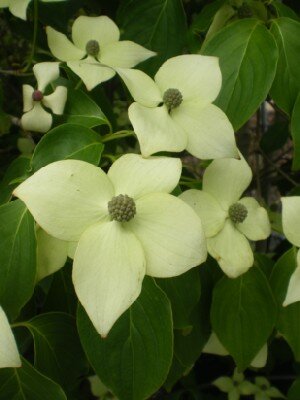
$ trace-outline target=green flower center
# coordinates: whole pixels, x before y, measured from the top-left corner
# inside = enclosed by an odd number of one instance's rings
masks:
[[[178,89],[170,88],[166,90],[163,96],[163,102],[167,107],[169,111],[179,106],[182,102],[183,98],[181,93]]]
[[[38,90],[36,90],[32,93],[32,97],[33,101],[41,101],[43,98],[44,97],[42,92]]]
[[[108,209],[111,219],[120,222],[127,222],[131,220],[134,216],[136,213],[136,207],[135,203],[133,199],[127,195],[120,194],[120,195],[113,197],[108,203]]]
[[[86,51],[88,55],[95,57],[99,54],[100,48],[98,41],[94,40],[91,40],[87,42],[86,47]]]
[[[229,208],[229,217],[233,223],[242,223],[246,218],[248,214],[248,211],[246,207],[242,204],[237,202],[237,203],[232,204]]]

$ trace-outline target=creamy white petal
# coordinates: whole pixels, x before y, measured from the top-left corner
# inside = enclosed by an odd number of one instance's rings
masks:
[[[62,115],[64,110],[65,105],[67,100],[67,88],[63,86],[57,86],[55,90],[51,95],[44,96],[42,103],[47,107],[51,109],[53,113],[60,115]]]
[[[226,377],[220,377],[218,378],[212,382],[217,388],[223,392],[228,393],[232,392],[235,388],[233,384],[233,382],[232,378]]]
[[[300,250],[298,250],[297,255],[297,266],[295,270],[291,276],[290,279],[285,299],[283,303],[283,306],[287,306],[292,303],[300,301]]]
[[[74,22],[72,29],[72,38],[75,45],[85,51],[87,43],[91,40],[95,40],[99,43],[100,47],[119,40],[120,33],[117,26],[111,19],[106,16],[91,17],[85,16],[79,16]],[[101,53],[101,47],[100,50]]]
[[[133,154],[126,154],[113,163],[108,172],[108,176],[112,182],[114,186],[116,194],[126,194],[136,199],[146,194],[157,192],[163,192],[170,193],[177,185],[181,175],[182,165],[181,160],[177,158],[163,157],[152,157],[145,159],[141,155]]]
[[[9,9],[11,13],[17,17],[22,18],[20,19],[26,20],[26,13],[28,5],[29,4],[31,0],[11,0],[9,3]]]
[[[79,60],[83,58],[86,54],[86,52],[82,50],[77,47],[63,34],[57,31],[51,27],[47,26],[46,29],[48,45],[52,54],[58,59],[62,61],[66,61]]]
[[[185,149],[187,142],[187,136],[184,130],[177,125],[170,116],[165,106],[151,108],[145,107],[137,103],[133,103],[128,109],[129,118],[139,141],[142,155],[147,157],[157,152],[163,151],[178,152],[182,151]]]
[[[294,196],[290,197],[281,197],[282,205],[282,219],[283,231],[285,235],[290,242],[296,246],[300,247],[300,196]]]
[[[60,239],[68,241],[77,241],[85,230],[91,225],[101,221],[108,216],[107,204],[114,194],[113,188],[105,173],[99,168],[85,162],[77,160],[64,160],[55,162],[44,167],[39,170],[15,189],[14,194],[22,200],[23,200],[39,225],[47,232],[51,235]]]
[[[74,259],[75,254],[78,243],[79,242],[68,242],[68,256],[69,258]]]
[[[124,229],[120,223],[116,222],[109,222],[102,224],[97,224],[89,228],[83,235],[78,244],[74,260],[73,269],[73,279],[75,290],[80,301],[85,309],[98,332],[104,337],[106,336],[117,319],[127,310],[140,294],[142,282],[145,274],[145,259],[143,250],[141,245],[134,234]]]
[[[116,68],[116,70],[119,75],[124,82],[132,96],[135,101],[147,107],[154,107],[162,102],[162,96],[158,87],[152,79],[142,71],[134,69],[128,69]]]
[[[143,61],[147,59],[156,55],[156,53],[149,50],[131,41],[119,41],[117,42],[110,43],[102,47],[100,52],[99,59],[102,63],[112,67],[127,68],[131,68]]]
[[[31,86],[26,84],[22,86],[23,90],[23,111],[26,112],[30,111],[33,108],[34,104],[32,97],[34,90],[35,89]]]
[[[73,61],[67,62],[68,67],[76,74],[80,77],[86,86],[88,90],[92,90],[95,87],[101,83],[110,79],[115,75],[115,71],[110,68],[102,66],[98,61],[91,57],[87,57],[86,59],[78,61]]]
[[[260,204],[253,198],[249,197],[245,197],[237,202],[242,204],[246,207],[248,212],[245,220],[241,223],[236,223],[236,228],[242,233],[249,239],[254,241],[267,239],[271,232],[271,228],[266,209],[260,206]]]
[[[136,207],[137,211],[135,216],[127,225],[135,234],[140,241],[144,250],[146,259],[146,273],[151,276],[158,277],[170,277],[179,275],[196,266],[205,261],[207,255],[205,238],[200,218],[196,214],[193,209],[181,200],[169,194],[163,193],[153,193],[142,197],[136,201]]]
[[[48,84],[52,82],[58,78],[59,76],[59,62],[43,62],[34,65],[33,70],[35,76],[38,84],[38,90],[42,91],[43,92]]]
[[[207,168],[203,177],[203,190],[211,194],[221,205],[226,211],[231,205],[239,200],[242,194],[252,181],[252,172],[249,166],[243,157],[239,160],[230,158],[214,160]]]
[[[24,114],[21,118],[21,124],[24,130],[44,133],[50,130],[52,123],[52,115],[48,112],[44,110],[40,102],[34,102],[33,108],[29,111]]]
[[[225,348],[221,343],[218,338],[216,334],[213,332],[212,332],[209,338],[202,351],[202,352],[212,354],[223,356],[225,356],[229,355],[228,351]]]
[[[255,368],[263,368],[266,364],[267,360],[267,356],[268,350],[267,344],[265,344],[257,354],[253,360],[252,361],[250,365]]]
[[[178,89],[181,93],[184,100],[197,100],[198,103],[204,106],[214,101],[218,95],[220,91],[222,83],[222,77],[218,59],[217,57],[198,55],[192,54],[194,55],[181,55],[168,59],[160,68],[155,76],[155,80],[163,94],[167,89],[172,88]]]
[[[38,227],[36,231],[37,247],[37,281],[39,281],[45,277],[54,273],[64,266],[67,259],[68,247],[68,242],[55,238],[42,229],[43,228]]]
[[[187,146],[187,150],[196,157],[202,159],[212,159],[228,157],[238,157],[238,151],[236,146],[233,127],[224,112],[213,104],[209,104],[204,108],[197,102],[190,101],[184,102],[177,108],[172,111],[171,115],[174,120],[182,129],[186,131],[188,137]]]
[[[10,1],[11,0],[0,0],[0,7],[3,8],[9,7]]]
[[[0,324],[1,328],[0,333],[0,368],[12,368],[21,367],[21,360],[19,354],[14,336],[11,329],[7,318],[1,306],[0,307]]]
[[[252,250],[248,241],[245,236],[238,231],[229,220],[227,220],[223,229],[215,236],[207,239],[207,249],[211,256],[216,259],[224,273],[231,278],[235,278],[244,273],[253,265],[254,259]]]
[[[184,192],[178,197],[180,198],[192,207],[200,218],[202,222],[205,234],[206,237],[210,237],[215,235],[224,227],[225,221],[227,217],[227,213],[222,209],[220,205],[215,199],[215,198],[208,193],[198,190],[192,189]]]

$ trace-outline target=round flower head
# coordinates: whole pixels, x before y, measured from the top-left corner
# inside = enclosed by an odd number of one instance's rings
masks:
[[[203,179],[203,190],[189,190],[178,196],[193,207],[201,219],[207,240],[208,251],[217,261],[224,272],[230,277],[234,278],[246,272],[253,264],[253,253],[248,239],[254,241],[266,239],[270,233],[270,225],[266,211],[254,198],[248,197],[240,198],[252,180],[252,171],[242,156],[241,159],[228,159],[214,160],[206,169]]]
[[[233,128],[225,114],[212,103],[216,98],[221,88],[222,79],[217,57],[197,55],[182,55],[170,59],[164,63],[158,71],[153,80],[140,70],[116,69],[120,76],[124,81],[135,101],[129,108],[129,117],[139,141],[142,153],[145,157],[160,151],[166,151],[179,152],[186,149],[193,155],[202,159],[209,159],[229,157],[237,157],[238,153],[235,142]]]
[[[300,196],[295,196],[291,197],[281,197],[282,205],[282,221],[283,231],[287,239],[295,246],[299,248],[300,246]],[[300,251],[298,248],[296,259],[296,263],[297,267],[291,276],[288,287],[286,297],[283,304],[285,306],[295,302],[300,301]]]
[[[55,62],[44,62],[37,64],[32,68],[38,84],[37,91],[29,85],[23,85],[23,109],[24,113],[21,119],[22,126],[25,130],[44,133],[50,129],[52,124],[52,115],[43,108],[45,107],[51,109],[53,113],[61,115],[63,112],[67,98],[67,88],[62,86],[57,87],[51,95],[44,95],[44,91],[47,85],[55,80],[59,77],[59,63]]]
[[[74,257],[73,280],[77,295],[99,333],[103,336],[107,335],[112,326],[122,313],[127,310],[139,295],[144,275],[163,278],[179,275],[203,262],[206,258],[206,246],[201,221],[192,208],[180,199],[169,194],[177,186],[181,173],[181,163],[179,159],[156,157],[146,159],[134,154],[128,154],[121,157],[112,165],[107,175],[99,168],[82,161],[72,160],[59,161],[42,168],[15,189],[14,194],[24,201],[38,223],[47,233],[59,239],[78,243]]]
[[[119,41],[120,33],[118,28],[114,22],[109,18],[105,16],[95,17],[80,16],[74,22],[72,29],[72,37],[73,43],[63,34],[50,27],[46,28],[49,48],[54,56],[61,61],[65,61],[71,70],[80,77],[85,84],[88,90],[92,90],[97,85],[112,78],[115,74],[114,68],[118,67],[125,68],[130,68],[156,54],[131,41]]]
[[[27,8],[31,0],[0,0],[0,8],[8,7],[10,12],[15,16],[24,20],[26,20],[26,14]],[[40,1],[48,3],[49,2],[57,2],[66,1],[64,0],[40,0]]]
[[[239,400],[241,396],[246,395],[246,396],[250,395],[254,393],[256,388],[252,383],[246,380],[244,374],[239,372],[235,369],[232,377],[220,377],[211,383],[216,386],[219,390],[228,394],[228,400]]]
[[[15,340],[13,334],[6,316],[1,306],[0,307],[0,324],[1,328],[0,333],[0,368],[15,368],[21,366],[21,361]]]

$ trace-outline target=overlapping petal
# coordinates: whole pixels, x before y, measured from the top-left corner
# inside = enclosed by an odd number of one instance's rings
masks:
[[[154,193],[143,196],[136,201],[137,212],[134,218],[129,222],[127,226],[137,237],[141,243],[146,257],[146,273],[151,276],[158,277],[170,277],[179,275],[196,266],[205,261],[207,254],[204,234],[200,218],[196,214],[193,209],[181,200],[171,195],[163,193]]]
[[[208,252],[215,258],[226,275],[232,278],[235,278],[244,273],[253,265],[254,259],[252,250],[248,241],[245,236],[238,231],[233,225],[231,221],[227,220],[223,229],[215,236],[207,239],[207,244]]]
[[[267,212],[265,208],[261,207],[259,203],[253,198],[249,197],[245,197],[237,202],[244,205],[247,209],[247,216],[245,220],[241,223],[236,224],[236,228],[242,233],[249,239],[254,241],[267,239],[271,232],[270,222],[269,221]]]
[[[38,171],[15,189],[14,194],[24,201],[37,222],[48,233],[57,238],[68,241],[77,241],[81,235],[90,225],[101,221],[107,217],[107,203],[114,196],[114,191],[111,183],[104,172],[99,168],[85,162],[76,160],[64,160],[52,163]]]
[[[51,109],[53,113],[60,115],[62,115],[64,110],[65,105],[67,100],[67,88],[63,86],[58,86],[52,94],[43,97],[42,103],[47,107]]]
[[[140,293],[142,283],[145,273],[145,262],[144,253],[140,243],[132,232],[123,229],[121,225],[116,222],[108,222],[103,224],[97,224],[89,228],[83,235],[78,244],[74,261],[73,270],[73,280],[76,292],[80,301],[84,307],[97,330],[104,338],[115,322],[130,306],[136,299]]]
[[[204,174],[203,181],[203,190],[211,194],[221,205],[226,211],[230,205],[238,201],[245,190],[249,185],[252,179],[252,173],[250,167],[242,156],[240,160],[234,159],[222,159],[214,160],[207,168]]]
[[[295,270],[291,276],[290,279],[288,286],[287,293],[285,299],[283,303],[283,306],[287,306],[295,302],[300,301],[300,250],[298,250],[297,254],[297,258],[296,262],[297,266]]]
[[[81,49],[77,47],[63,34],[57,31],[51,27],[47,25],[46,29],[48,45],[52,54],[58,59],[62,61],[66,61],[79,60],[83,58],[86,55],[86,51]]]
[[[147,157],[157,152],[162,151],[180,152],[185,149],[187,142],[187,138],[186,134],[173,120],[169,114],[165,106],[153,108],[145,107],[137,103],[133,103],[129,108],[128,113],[136,134],[138,138],[142,155]]]
[[[20,19],[26,20],[26,13],[28,5],[29,4],[31,0],[13,0],[9,2],[9,9],[11,13],[17,17],[22,18]]]
[[[23,90],[23,111],[26,112],[30,111],[33,108],[34,104],[32,97],[34,90],[35,89],[31,86],[26,84],[22,86]]]
[[[100,46],[104,46],[110,43],[115,42],[119,40],[120,34],[119,30],[117,26],[111,19],[106,16],[91,17],[85,16],[79,16],[74,22],[72,28],[72,39],[75,45],[79,48],[85,51],[87,43],[91,40],[94,40],[98,42]]]
[[[70,69],[76,74],[80,77],[85,84],[88,90],[91,90],[99,84],[110,79],[115,75],[115,71],[113,69],[103,66],[92,57],[90,56],[82,60],[76,61],[68,61],[67,64]]]
[[[294,196],[290,197],[281,197],[282,205],[282,219],[283,231],[288,240],[294,245],[300,247],[300,196]]]
[[[202,107],[214,101],[219,93],[222,85],[222,76],[217,57],[204,56],[195,54],[193,55],[182,55],[168,59],[159,69],[155,76],[155,80],[161,91],[163,93],[170,88],[178,89],[181,93],[184,101],[189,100],[196,100]]]
[[[220,205],[215,199],[215,198],[208,193],[198,190],[193,189],[185,191],[179,197],[193,208],[202,221],[204,231],[207,238],[215,235],[224,227],[225,221],[227,217],[227,213],[222,209]]]
[[[207,104],[204,108],[196,101],[192,101],[186,102],[184,101],[180,106],[172,111],[171,115],[174,121],[186,132],[188,137],[186,149],[194,156],[201,159],[212,159],[230,157],[238,157],[238,151],[235,142],[233,127],[224,112],[213,104]]]
[[[21,366],[21,361],[15,340],[13,334],[6,316],[1,306],[0,307],[0,324],[1,328],[0,331],[0,368],[15,368]]]
[[[108,176],[114,186],[116,195],[121,194],[126,194],[136,199],[146,194],[158,192],[164,192],[169,193],[175,188],[179,181],[181,175],[182,165],[180,159],[165,157],[153,157],[146,159],[139,155],[135,154],[126,154],[113,163],[108,172]]]
[[[48,131],[51,127],[52,123],[52,115],[44,110],[40,102],[33,102],[33,108],[29,111],[24,114],[21,119],[21,124],[24,130],[44,133]]]
[[[35,64],[33,68],[33,71],[37,81],[38,85],[38,90],[42,91],[43,92],[47,85],[55,80],[59,77],[59,62],[40,62],[42,63]]]

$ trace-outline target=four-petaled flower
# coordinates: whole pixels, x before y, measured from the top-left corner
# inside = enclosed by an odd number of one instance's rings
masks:
[[[294,196],[290,197],[281,197],[282,205],[282,221],[283,231],[287,239],[295,246],[299,248],[300,246],[300,196]],[[286,296],[283,305],[286,306],[295,302],[300,301],[300,250],[298,249],[296,257],[296,268],[290,278]]]
[[[212,382],[217,388],[223,392],[227,393],[228,397],[228,400],[239,400],[241,395],[250,395],[255,393],[256,388],[254,384],[245,379],[244,374],[239,372],[235,368],[232,378],[228,377],[221,377]]]
[[[0,0],[0,8],[4,8],[8,7],[10,12],[15,16],[20,18],[24,20],[26,20],[26,14],[27,8],[31,0]],[[39,0],[46,3],[51,2],[57,2],[66,1],[64,0]]]
[[[172,158],[160,157],[143,158],[139,155],[128,154],[119,158],[110,168],[107,175],[99,168],[85,162],[76,160],[65,160],[52,163],[38,171],[15,189],[14,194],[24,201],[38,223],[47,233],[59,239],[78,242],[73,265],[73,281],[77,295],[97,330],[102,336],[106,336],[116,320],[135,300],[140,294],[142,281],[145,274],[155,277],[170,277],[179,275],[203,262],[206,258],[206,245],[201,221],[192,208],[180,199],[169,194],[177,186],[181,173],[181,160]]]
[[[218,262],[223,271],[230,277],[234,278],[246,272],[253,264],[253,253],[248,240],[254,241],[266,239],[270,233],[270,225],[266,211],[254,198],[248,197],[240,198],[252,180],[252,171],[242,156],[241,159],[228,159],[214,160],[207,168],[204,174],[202,191],[191,189],[178,196],[192,206],[201,218],[207,241],[208,251]]]
[[[0,350],[1,348],[0,355],[0,368],[15,368],[21,366],[21,361],[17,347],[16,342],[14,337],[6,315],[0,305]]]
[[[255,384],[256,388],[254,392],[254,399],[257,400],[270,400],[273,398],[287,398],[275,387],[271,386],[270,382],[264,377],[260,376],[255,378]]]
[[[35,65],[33,69],[38,85],[36,91],[31,85],[23,85],[23,109],[24,113],[21,119],[21,123],[24,130],[39,132],[43,133],[46,132],[51,128],[52,122],[52,115],[43,108],[43,106],[51,109],[53,113],[61,115],[63,112],[67,98],[67,88],[63,86],[57,86],[53,93],[49,95],[44,95],[44,91],[48,84],[59,78],[59,63],[55,62],[43,62]]]
[[[88,90],[92,90],[97,85],[112,78],[115,74],[114,68],[118,67],[123,68],[130,68],[143,61],[157,54],[131,41],[119,41],[120,32],[116,24],[109,18],[105,16],[94,17],[80,16],[74,22],[72,28],[72,37],[73,43],[63,34],[50,27],[46,28],[49,48],[54,56],[61,61],[66,61],[70,69],[82,79]]]
[[[183,55],[168,59],[160,68],[153,79],[141,71],[118,68],[117,72],[123,80],[135,101],[129,108],[129,117],[139,141],[142,154],[146,157],[160,151],[179,152],[186,149],[193,155],[202,159],[211,159],[229,157],[238,157],[238,152],[236,147],[233,128],[224,112],[212,103],[218,95],[221,88],[222,78],[220,68],[216,57],[197,55]]]

